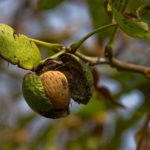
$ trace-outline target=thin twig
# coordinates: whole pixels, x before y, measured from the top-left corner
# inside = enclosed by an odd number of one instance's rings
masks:
[[[103,58],[99,57],[93,57],[87,56],[79,52],[77,52],[74,54],[86,62],[90,63],[89,64],[89,65],[93,65],[104,64],[109,64],[108,60],[107,59],[102,57]]]

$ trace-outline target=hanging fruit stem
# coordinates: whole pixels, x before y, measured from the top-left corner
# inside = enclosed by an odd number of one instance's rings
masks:
[[[40,63],[44,62],[49,59],[54,59],[66,52],[65,48],[64,50],[58,52],[51,56],[46,58],[47,59],[43,59],[41,62],[40,60]]]
[[[56,58],[66,52],[65,48],[64,50],[62,50],[49,57],[49,58],[54,59],[52,58]]]

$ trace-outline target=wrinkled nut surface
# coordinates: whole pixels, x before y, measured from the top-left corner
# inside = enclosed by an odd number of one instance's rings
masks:
[[[55,109],[60,109],[65,107],[69,105],[70,99],[70,93],[69,88],[68,81],[65,75],[59,71],[47,71],[43,73],[40,76],[42,82],[46,95],[50,101],[53,105]]]

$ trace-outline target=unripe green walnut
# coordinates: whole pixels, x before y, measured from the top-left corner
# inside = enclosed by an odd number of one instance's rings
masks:
[[[25,75],[23,82],[23,94],[28,104],[33,110],[46,117],[51,118],[58,118],[63,117],[69,114],[70,90],[69,92],[69,90],[68,81],[65,75],[59,71],[47,71],[39,75],[40,76],[30,73]]]
[[[83,104],[87,104],[91,97],[92,93],[93,77],[89,67],[84,62],[74,55],[70,54],[63,54],[59,56],[59,57],[51,59],[47,59],[46,61],[40,63],[36,69],[35,72],[37,74],[28,73],[30,74],[25,75],[23,82],[23,94],[25,98],[26,101],[31,108],[43,116],[50,118],[58,118],[66,116],[69,114],[69,106],[70,100],[71,98],[77,102]]]

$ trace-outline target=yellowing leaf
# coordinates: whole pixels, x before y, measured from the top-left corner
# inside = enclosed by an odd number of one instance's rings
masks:
[[[16,34],[14,30],[9,26],[4,24],[0,24],[0,56],[9,62],[10,62],[13,64],[15,64],[22,68],[29,70],[33,70],[38,64],[41,59],[41,56],[38,47],[31,41],[30,40],[27,36],[20,34]]]

